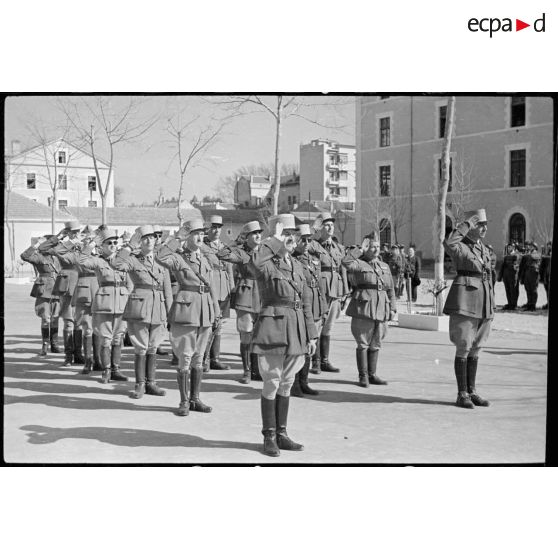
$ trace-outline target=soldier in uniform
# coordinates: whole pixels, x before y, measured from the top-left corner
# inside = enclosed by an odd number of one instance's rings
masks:
[[[287,435],[287,422],[291,387],[296,373],[302,368],[306,354],[311,354],[315,349],[317,337],[311,306],[311,297],[301,263],[291,256],[296,245],[294,216],[285,214],[270,218],[270,229],[275,235],[265,240],[260,249],[252,254],[252,260],[261,294],[261,312],[254,329],[253,350],[257,355],[263,380],[261,404],[265,454],[274,457],[280,455],[280,449],[298,451],[303,449],[302,445],[292,441]]]
[[[540,269],[540,279],[543,283],[546,292],[547,298],[547,303],[541,307],[544,309],[548,309],[549,303],[549,288],[550,282],[551,262],[552,242],[547,242],[546,249],[542,257]]]
[[[402,272],[404,269],[404,263],[401,259],[400,252],[397,245],[391,245],[391,251],[388,258],[387,263],[389,267],[392,274],[392,279],[396,298],[399,298],[400,283]]]
[[[42,346],[40,356],[47,356],[50,340],[50,349],[52,353],[61,353],[58,344],[58,326],[60,306],[59,297],[52,294],[55,281],[60,269],[60,265],[57,258],[39,250],[39,246],[54,235],[47,235],[33,242],[30,247],[23,252],[20,257],[24,261],[30,263],[35,267],[37,274],[30,296],[35,298],[35,313],[41,320]]]
[[[416,255],[414,246],[409,246],[408,252],[408,256],[405,269],[405,279],[410,279],[411,291],[411,296],[412,302],[417,302],[417,288],[421,282],[420,278],[421,264],[420,258]]]
[[[504,258],[498,276],[498,282],[503,281],[505,288],[507,300],[507,305],[504,306],[504,310],[515,310],[517,307],[517,302],[519,294],[519,280],[518,275],[521,259],[521,255],[515,250],[515,246],[511,243],[506,246]]]
[[[490,254],[482,240],[486,236],[487,226],[486,213],[484,209],[465,212],[465,221],[457,226],[447,237],[444,242],[444,247],[453,260],[457,274],[449,291],[443,312],[450,315],[450,339],[456,347],[454,366],[458,390],[456,406],[471,409],[477,406],[488,406],[489,402],[476,393],[476,378],[479,352],[489,336],[495,309],[494,292]]]
[[[234,289],[234,280],[233,267],[231,263],[222,261],[216,255],[224,246],[220,239],[223,225],[223,221],[221,215],[212,215],[210,219],[209,227],[204,238],[204,242],[201,248],[202,252],[211,265],[213,270],[212,278],[213,288],[219,302],[221,319],[216,322],[216,327],[210,336],[204,357],[204,372],[210,369],[217,370],[227,370],[231,367],[220,361],[220,353],[221,331],[224,320],[230,317],[230,299],[231,293]]]
[[[354,288],[346,314],[351,317],[351,331],[357,344],[356,359],[360,386],[367,388],[369,384],[382,385],[388,384],[377,375],[377,363],[382,340],[387,332],[387,320],[394,320],[397,312],[395,293],[393,278],[388,265],[379,259],[380,251],[380,244],[376,235],[364,237],[360,248],[356,247],[350,250],[342,261],[343,266],[352,273],[355,279]]]
[[[407,257],[405,253],[405,247],[399,243],[397,246],[399,250],[399,257],[401,264],[401,268],[399,273],[398,284],[398,291],[395,293],[397,298],[401,298],[404,294],[406,283],[405,278],[407,262]]]
[[[307,286],[309,290],[311,298],[311,306],[315,327],[319,336],[327,311],[327,302],[324,294],[321,289],[320,266],[320,262],[318,258],[309,254],[309,247],[312,240],[312,232],[309,225],[303,224],[298,227],[299,241],[294,252],[295,258],[302,264]],[[318,391],[311,388],[308,384],[308,379],[311,361],[311,356],[306,354],[303,368],[296,374],[293,385],[291,389],[291,395],[297,397],[304,397],[304,394],[315,395],[319,395]]]
[[[123,319],[123,313],[127,303],[129,294],[133,287],[133,283],[126,272],[116,270],[110,265],[116,253],[118,244],[118,237],[117,232],[108,228],[99,232],[94,240],[85,246],[79,258],[79,266],[93,272],[97,275],[98,289],[93,298],[92,308],[94,333],[100,341],[100,354],[101,366],[103,371],[102,378],[103,383],[107,383],[111,380],[116,381],[127,381],[127,377],[120,372],[122,339],[126,329],[126,323]],[[93,250],[96,245],[100,252],[98,256],[93,255]]]
[[[330,344],[330,339],[333,326],[340,316],[343,302],[349,294],[349,287],[345,268],[341,264],[345,251],[343,246],[339,243],[334,235],[335,227],[335,220],[329,212],[324,212],[315,220],[314,227],[316,233],[315,238],[309,246],[309,254],[318,258],[320,262],[322,289],[328,303],[328,313],[321,332],[318,350],[313,363],[312,372],[318,374],[322,371],[331,372],[339,372],[339,368],[335,367],[329,360]]]
[[[155,247],[154,251],[157,253],[158,247],[162,244],[163,230],[162,226],[158,225],[153,225],[153,229],[155,234]],[[157,355],[166,356],[168,355],[168,351],[166,351],[161,345],[157,348],[156,353]],[[171,283],[171,288],[172,290],[173,280],[172,274],[169,273],[169,279]]]
[[[493,286],[495,285],[497,276],[496,268],[497,266],[497,257],[492,246],[493,245],[487,245],[487,247],[489,251],[491,263],[492,279]]]
[[[220,260],[234,264],[236,278],[234,296],[234,308],[236,312],[236,320],[237,330],[240,335],[240,351],[244,373],[239,382],[247,384],[252,380],[261,380],[258,368],[258,359],[251,351],[251,344],[254,327],[260,311],[260,296],[254,268],[251,264],[252,255],[260,248],[262,228],[258,221],[252,221],[244,224],[239,238],[240,246],[225,246],[217,252],[217,256]]]
[[[127,321],[130,339],[133,343],[135,356],[134,367],[136,384],[132,397],[136,399],[143,397],[144,393],[157,396],[165,396],[165,391],[156,385],[156,350],[166,335],[166,319],[172,303],[172,294],[169,276],[165,268],[155,261],[154,251],[155,245],[155,234],[152,225],[145,225],[137,228],[127,244],[122,247],[110,262],[115,270],[128,272],[135,288],[130,295],[122,318]]]
[[[535,311],[538,295],[539,276],[541,260],[541,255],[538,250],[538,246],[533,242],[531,242],[529,249],[522,259],[520,267],[519,276],[520,284],[524,285],[527,297],[527,302],[523,308],[527,311]]]

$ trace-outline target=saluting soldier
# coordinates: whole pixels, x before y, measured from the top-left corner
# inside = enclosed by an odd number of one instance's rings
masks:
[[[520,267],[519,276],[520,284],[524,285],[527,297],[527,302],[523,308],[528,311],[535,311],[538,295],[539,276],[541,260],[541,254],[539,253],[537,244],[531,241],[529,251],[523,256]]]
[[[391,245],[391,250],[387,259],[387,263],[389,267],[392,277],[395,293],[396,298],[399,298],[400,283],[402,272],[404,269],[404,264],[397,244]]]
[[[396,300],[392,274],[388,265],[380,260],[380,243],[376,235],[364,237],[360,248],[356,247],[350,250],[341,262],[352,274],[355,280],[355,284],[346,313],[351,318],[351,331],[357,344],[356,359],[360,386],[367,388],[369,384],[384,385],[388,383],[379,377],[376,372],[381,343],[387,332],[387,321],[395,319],[397,312]]]
[[[255,252],[257,252],[261,244],[262,227],[258,221],[250,221],[243,226],[238,241],[240,246],[225,246],[217,252],[217,256],[220,260],[234,264],[235,276],[234,307],[236,314],[236,324],[240,337],[240,351],[244,372],[240,382],[246,384],[253,380],[261,380],[258,368],[258,359],[251,351],[251,342],[255,324],[261,307],[259,290],[254,268],[251,264],[251,260]]]
[[[310,294],[312,314],[318,337],[320,333],[327,311],[327,301],[321,287],[320,266],[320,260],[309,253],[309,247],[312,240],[312,232],[310,226],[306,224],[301,224],[298,228],[299,240],[294,252],[295,258],[301,263],[306,281]],[[310,355],[306,353],[304,364],[301,370],[296,374],[293,385],[291,389],[291,395],[297,397],[304,397],[304,394],[313,395],[319,395],[318,391],[311,388],[308,384],[308,380],[311,361]]]
[[[233,267],[231,263],[220,260],[216,255],[225,246],[220,239],[223,225],[222,215],[214,215],[210,217],[209,227],[204,238],[204,242],[200,249],[213,268],[212,284],[220,306],[221,319],[217,321],[216,327],[212,332],[208,341],[203,364],[204,371],[211,369],[218,370],[227,370],[231,367],[220,361],[220,354],[221,332],[224,320],[230,317],[230,299],[231,293],[234,289],[234,278]]]
[[[519,294],[519,271],[521,256],[515,249],[515,245],[511,243],[506,246],[504,259],[498,275],[498,281],[503,281],[505,288],[507,300],[507,305],[504,306],[504,310],[515,310],[517,307],[517,302]]]
[[[95,239],[85,246],[79,258],[79,265],[84,269],[95,272],[98,283],[98,289],[93,298],[92,308],[94,333],[100,341],[100,358],[103,371],[102,376],[103,383],[107,383],[111,380],[116,381],[128,381],[127,377],[120,372],[122,339],[126,329],[126,323],[123,319],[123,315],[133,283],[125,271],[118,271],[110,265],[115,256],[118,245],[118,235],[116,231],[108,228],[99,232]],[[93,250],[97,246],[100,253],[93,256]]]
[[[316,232],[315,238],[309,247],[309,253],[320,258],[320,264],[322,288],[328,305],[328,313],[321,331],[319,347],[313,363],[312,372],[319,374],[320,371],[333,372],[339,372],[339,368],[335,367],[329,360],[330,344],[330,339],[333,326],[340,316],[342,309],[342,300],[348,296],[349,290],[346,269],[340,265],[345,253],[343,245],[339,243],[334,234],[335,230],[335,220],[329,212],[322,212],[313,225]]]
[[[146,393],[150,395],[161,396],[165,395],[165,391],[156,385],[156,350],[166,335],[166,320],[172,301],[172,294],[169,276],[165,268],[155,261],[154,253],[155,243],[155,234],[152,225],[145,225],[137,228],[127,244],[119,250],[110,263],[115,270],[128,272],[135,288],[130,295],[122,318],[127,321],[129,336],[134,348],[135,391],[131,394],[133,398],[139,399]]]
[[[489,402],[476,393],[476,378],[479,353],[489,336],[495,309],[494,290],[492,280],[491,258],[488,250],[482,241],[487,231],[487,218],[485,209],[465,212],[465,221],[457,226],[447,237],[444,242],[444,247],[453,260],[457,274],[449,291],[443,312],[450,315],[450,339],[456,347],[454,367],[458,391],[456,403],[458,407],[472,409],[476,406],[488,406]]]
[[[410,292],[412,302],[416,302],[417,298],[417,288],[421,282],[420,276],[421,266],[421,261],[415,252],[415,247],[411,245],[408,250],[408,255],[405,270],[405,279],[410,279],[411,293]]]
[[[261,294],[261,312],[255,327],[252,341],[254,352],[257,356],[263,381],[261,404],[265,454],[274,457],[279,456],[280,449],[298,451],[303,449],[302,445],[291,440],[287,433],[287,422],[291,387],[296,373],[304,365],[305,354],[311,354],[315,349],[318,336],[311,307],[311,295],[307,285],[302,264],[291,255],[296,245],[295,238],[296,227],[293,215],[283,214],[270,219],[270,228],[275,236],[266,239],[259,250],[253,253],[252,260]]]
[[[153,228],[155,236],[155,247],[154,252],[156,253],[158,249],[162,242],[163,233],[163,229],[161,225],[153,225]],[[156,349],[156,355],[167,356],[169,352],[162,348],[162,344]],[[173,279],[172,275],[167,271],[169,274],[169,279],[171,283],[171,288],[172,290]],[[173,294],[174,297],[174,291]]]
[[[208,413],[213,409],[201,401],[199,396],[202,382],[202,360],[213,324],[220,319],[220,309],[217,295],[214,290],[212,282],[213,271],[210,262],[206,259],[201,250],[204,234],[204,224],[202,219],[195,219],[186,223],[183,231],[187,236],[181,252],[176,254],[181,242],[176,239],[171,239],[157,251],[157,261],[175,274],[179,285],[178,290],[169,314],[171,342],[173,349],[179,360],[177,378],[180,396],[178,415],[185,416],[189,414],[189,410]]]
[[[19,256],[22,260],[32,264],[38,273],[30,294],[35,300],[35,313],[41,320],[41,327],[42,345],[40,356],[47,356],[50,341],[50,352],[55,353],[61,353],[57,343],[58,339],[58,326],[60,307],[59,297],[52,294],[56,278],[60,270],[60,265],[57,258],[42,251],[38,247],[54,235],[46,235],[33,241],[31,245]]]

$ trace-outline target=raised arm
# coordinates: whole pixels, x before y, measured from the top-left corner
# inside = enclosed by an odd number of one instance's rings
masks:
[[[351,272],[357,271],[363,268],[363,263],[360,259],[363,253],[361,249],[355,246],[354,248],[347,250],[346,254],[341,262],[342,266],[346,273],[347,270]]]
[[[158,262],[169,271],[180,271],[186,269],[190,269],[188,265],[180,255],[173,250],[174,245],[161,245],[155,255]],[[170,275],[169,277],[169,285],[170,283]]]
[[[225,246],[219,250],[216,254],[219,259],[228,262],[232,264],[246,264],[250,262],[250,257],[245,251],[240,248],[236,246]]]

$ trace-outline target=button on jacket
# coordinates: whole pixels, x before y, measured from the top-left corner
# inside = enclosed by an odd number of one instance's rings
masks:
[[[311,306],[311,294],[307,285],[302,264],[290,256],[290,265],[279,255],[284,243],[274,237],[264,241],[259,250],[252,254],[252,268],[257,276],[258,286],[260,290],[262,308],[255,326],[252,341],[254,354],[263,354],[303,355],[307,352],[306,343],[318,337]]]
[[[38,274],[32,290],[31,297],[38,298],[57,299],[58,297],[52,294],[57,275],[60,270],[60,265],[57,258],[48,254],[43,254],[34,247],[28,247],[19,257],[24,261],[30,263],[35,267]]]
[[[343,266],[349,271],[354,279],[354,287],[349,304],[346,311],[346,315],[357,318],[363,318],[380,321],[389,321],[390,311],[396,311],[396,304],[392,274],[388,265],[380,260],[368,261],[363,259],[362,250],[356,247],[349,251],[342,261]]]
[[[349,293],[349,290],[346,271],[341,264],[345,252],[344,247],[335,240],[330,243],[323,239],[312,240],[309,247],[309,253],[320,258],[321,270],[322,290],[325,296],[329,298],[340,298]]]
[[[216,295],[219,302],[227,300],[234,289],[234,280],[233,267],[231,263],[220,260],[217,256],[218,252],[225,247],[221,241],[215,241],[211,242],[205,239],[201,249],[202,253],[209,262],[213,270],[212,277],[212,284]]]
[[[466,237],[470,227],[469,221],[465,221],[450,233],[444,242],[445,249],[452,258],[457,274],[449,291],[444,310],[445,314],[457,314],[482,319],[493,319],[495,310],[494,291],[492,281],[491,258],[488,248],[481,242],[476,243]]]
[[[295,257],[302,265],[307,285],[310,291],[312,313],[314,321],[320,320],[328,311],[328,307],[326,299],[321,287],[320,266],[320,261],[314,256],[310,254],[296,254],[295,250]]]

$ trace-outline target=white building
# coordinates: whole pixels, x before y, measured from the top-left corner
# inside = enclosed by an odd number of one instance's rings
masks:
[[[20,141],[12,141],[12,154],[5,157],[6,189],[48,206],[52,203],[53,187],[55,187],[58,208],[73,207],[101,207],[101,202],[93,158],[89,153],[62,139],[58,139],[20,152]],[[102,188],[106,186],[109,169],[109,164],[97,157],[97,164]],[[106,207],[114,207],[114,169],[113,167],[106,198]]]

